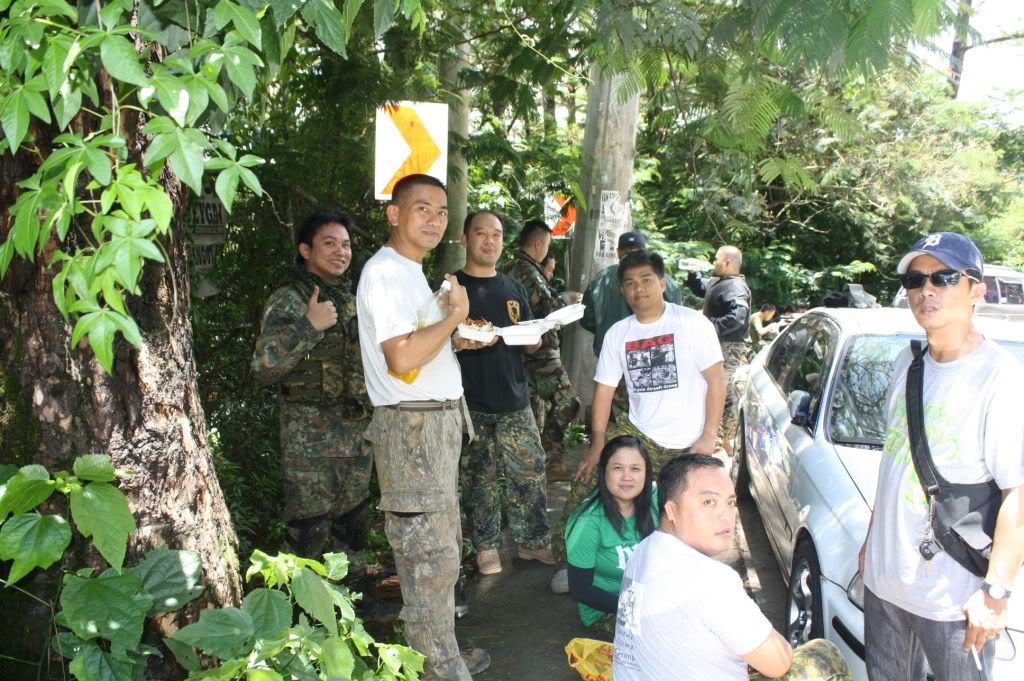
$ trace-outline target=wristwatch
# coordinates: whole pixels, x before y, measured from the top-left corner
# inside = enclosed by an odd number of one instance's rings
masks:
[[[983,581],[981,588],[987,594],[994,599],[999,600],[1009,599],[1011,591],[999,585],[991,583],[987,581]]]

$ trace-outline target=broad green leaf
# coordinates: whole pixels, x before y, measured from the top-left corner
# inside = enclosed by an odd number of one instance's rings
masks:
[[[286,594],[279,590],[260,588],[254,590],[246,596],[243,602],[243,609],[251,616],[256,637],[262,639],[273,638],[290,626],[292,622],[292,605]]]
[[[379,39],[382,35],[394,25],[396,9],[396,0],[374,0],[374,35],[375,39]]]
[[[257,81],[254,69],[253,64],[238,54],[227,54],[225,58],[225,65],[230,81],[241,90],[246,99],[252,99],[253,92]]]
[[[343,11],[343,38],[346,44],[351,36],[352,27],[365,0],[345,0]]]
[[[323,557],[327,572],[327,578],[333,581],[340,581],[348,574],[349,564],[348,557],[343,553],[325,553]]]
[[[244,167],[252,167],[266,163],[263,158],[249,154],[245,154],[238,160],[238,164]]]
[[[183,628],[174,634],[172,638],[200,649],[208,654],[225,660],[246,654],[251,648],[254,640],[253,621],[249,614],[238,608],[231,607],[215,610],[204,610],[200,615],[199,621]]]
[[[337,9],[333,0],[310,0],[302,7],[302,17],[314,27],[318,38],[329,48],[343,57],[346,57],[346,40],[345,23],[341,13]]]
[[[66,129],[71,121],[81,109],[82,97],[82,92],[80,88],[72,87],[70,83],[66,82],[62,87],[57,98],[54,100],[54,109],[57,120],[58,128],[62,130]]]
[[[335,605],[341,612],[343,621],[350,623],[354,622],[356,617],[353,604],[353,595],[346,587],[336,584],[330,584],[331,595]]]
[[[326,675],[326,681],[348,681],[352,676],[354,670],[355,658],[346,641],[336,637],[328,637],[321,645],[323,669]]]
[[[72,659],[78,655],[86,644],[84,640],[69,631],[61,631],[56,637],[51,638],[51,647],[53,651],[65,658]]]
[[[112,166],[110,158],[101,149],[91,148],[84,155],[87,167],[90,173],[101,185],[105,186],[109,184],[111,180]]]
[[[63,517],[55,515],[44,516],[33,512],[15,515],[0,527],[0,560],[14,560],[7,581],[12,584],[19,580],[34,568],[39,567],[45,569],[61,558],[71,539],[71,530],[67,522]]]
[[[215,192],[222,202],[226,210],[230,213],[240,179],[239,172],[239,167],[232,165],[223,170],[218,176],[215,185]]]
[[[186,81],[186,87],[189,97],[189,106],[185,121],[185,125],[192,126],[207,109],[209,104],[210,94],[205,84],[202,76],[191,76]]]
[[[153,598],[153,604],[150,614],[175,610],[198,597],[203,591],[201,559],[192,551],[172,550],[162,546],[148,552],[142,562],[134,568],[134,572],[141,578],[143,590]]]
[[[69,64],[66,69],[66,64],[72,40],[63,36],[49,39],[43,63],[43,69],[51,99],[55,98],[57,94],[65,83],[69,72]]]
[[[12,464],[0,464],[0,485],[5,485],[7,481],[18,473],[18,467]],[[4,494],[4,489],[0,487],[0,498]]]
[[[99,482],[113,482],[116,478],[115,470],[112,463],[110,456],[102,454],[94,454],[92,455],[85,455],[77,457],[73,465],[73,473],[81,480]]]
[[[190,95],[188,90],[179,78],[167,76],[152,80],[159,103],[170,117],[182,127],[186,126],[186,117],[189,109]]]
[[[238,169],[241,179],[246,186],[254,193],[258,196],[261,196],[263,192],[261,185],[256,175],[251,171],[246,168],[239,166]]]
[[[28,104],[24,97],[24,90],[20,88],[10,93],[3,101],[0,111],[0,123],[12,155],[16,153],[28,130],[29,118],[30,117]]]
[[[44,467],[39,465],[29,465],[22,468],[6,482],[6,488],[0,499],[0,522],[4,521],[8,515],[22,513],[32,510],[51,496],[55,488],[55,484]]]
[[[218,29],[222,29],[229,23],[250,43],[258,49],[262,48],[259,20],[254,12],[247,7],[235,3],[230,0],[220,0],[215,9],[215,22]]]
[[[270,6],[272,6],[275,23],[278,28],[284,25],[295,13],[303,3],[303,0],[270,0]]]
[[[69,670],[78,681],[131,681],[133,677],[133,666],[139,663],[123,658],[117,658],[112,654],[102,650],[95,642],[89,641],[84,644],[78,654],[69,665]]]
[[[173,216],[173,205],[170,198],[162,188],[155,186],[148,186],[140,190],[146,208],[157,224],[157,229],[158,233],[162,234],[166,233],[170,226]]]
[[[151,167],[156,163],[168,157],[172,172],[198,195],[202,192],[202,176],[204,169],[203,150],[209,147],[209,142],[203,133],[193,128],[184,129],[176,126],[170,118],[158,117],[148,123],[144,128],[145,132],[156,135],[147,150],[145,160],[147,166]]]
[[[333,636],[338,636],[337,620],[331,595],[327,585],[323,579],[308,568],[304,567],[298,575],[293,578],[291,586],[293,595],[298,605],[307,613],[315,619],[322,623]]]
[[[199,658],[193,647],[172,638],[162,638],[164,643],[174,656],[179,665],[189,672],[198,672],[201,667]]]
[[[283,681],[283,678],[280,673],[274,670],[266,668],[251,668],[246,671],[247,681]]]
[[[145,617],[153,602],[149,596],[141,592],[141,579],[130,570],[126,570],[122,575],[109,571],[95,577],[85,578],[67,574],[60,598],[60,602],[68,628],[83,639],[103,638],[109,640],[111,653],[118,659],[123,658],[126,651],[135,649],[140,643]]]
[[[223,88],[218,83],[210,81],[202,81],[214,103],[222,112],[227,113],[229,109],[229,104],[227,95]]]
[[[112,567],[120,569],[123,563],[128,536],[136,529],[136,523],[129,509],[126,498],[118,489],[106,482],[96,482],[72,489],[70,496],[72,517],[79,531],[86,537],[92,537],[96,548]]]
[[[50,117],[49,108],[46,101],[40,93],[29,88],[31,84],[27,84],[24,90],[24,97],[27,105],[32,115],[46,123],[50,122]],[[37,81],[36,85],[40,87],[45,87],[41,81]]]
[[[100,53],[103,66],[111,76],[118,80],[140,86],[147,86],[149,82],[134,46],[127,38],[117,35],[108,34],[103,40]]]

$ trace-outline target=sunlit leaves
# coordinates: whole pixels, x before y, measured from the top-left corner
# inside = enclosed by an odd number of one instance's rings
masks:
[[[111,566],[119,570],[123,563],[128,536],[137,528],[124,496],[117,488],[105,482],[94,482],[74,487],[70,494],[72,516],[79,531],[86,537],[92,537],[94,545]],[[87,319],[88,314],[79,321]],[[125,333],[126,338],[130,335]]]
[[[346,55],[346,43],[348,36],[348,32],[345,19],[335,6],[334,0],[308,0],[302,9],[302,17],[314,27],[318,38],[330,49],[344,56]],[[346,12],[348,9],[350,0],[346,4]],[[358,13],[358,4],[354,10]]]
[[[148,79],[133,44],[124,36],[109,34],[104,38],[100,48],[100,55],[104,67],[112,77],[124,82],[140,86],[148,86]]]
[[[205,135],[196,128],[181,128],[171,119],[164,117],[157,117],[147,123],[144,130],[155,137],[146,152],[145,161],[150,168],[161,160],[168,159],[172,172],[197,194],[202,192],[201,186],[204,167],[203,150],[209,147],[209,142]]]
[[[228,0],[220,0],[215,9],[215,26],[219,30],[230,24],[250,43],[257,49],[261,49],[261,31],[258,18],[255,13],[247,7]]]
[[[0,528],[0,560],[14,560],[7,581],[13,584],[35,568],[47,568],[60,558],[71,539],[71,530],[65,518],[55,515],[42,515],[32,512],[19,514],[9,519]]]

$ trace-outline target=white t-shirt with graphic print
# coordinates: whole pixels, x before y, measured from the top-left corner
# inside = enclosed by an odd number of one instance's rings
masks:
[[[912,462],[907,423],[905,385],[912,354],[909,347],[897,357],[887,402],[888,428],[878,477],[872,526],[868,541],[865,566],[865,586],[877,596],[913,614],[937,621],[964,620],[962,607],[982,582],[942,551],[930,561],[923,560],[918,548],[928,526],[928,503]],[[986,339],[975,351],[953,362],[939,363],[926,354],[924,373],[925,427],[930,450],[937,470],[950,482],[968,484],[993,480],[1003,490],[1024,484],[1024,422],[1020,414],[1020,388],[1024,383],[1024,366],[992,340]]]
[[[645,435],[664,448],[681,449],[691,446],[700,436],[704,427],[704,415],[707,384],[701,372],[723,360],[720,344],[713,325],[702,313],[672,303],[666,303],[665,311],[657,321],[645,324],[632,315],[612,325],[605,336],[594,381],[615,388],[624,375],[629,399],[629,420]]]

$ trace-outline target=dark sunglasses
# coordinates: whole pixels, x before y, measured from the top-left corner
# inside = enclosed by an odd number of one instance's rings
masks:
[[[971,272],[963,273],[959,271],[949,269],[934,272],[929,274],[918,272],[909,272],[901,276],[901,284],[906,290],[917,289],[923,287],[926,281],[930,281],[933,286],[938,287],[950,287],[958,285],[963,276],[980,283],[980,277],[976,277]]]

